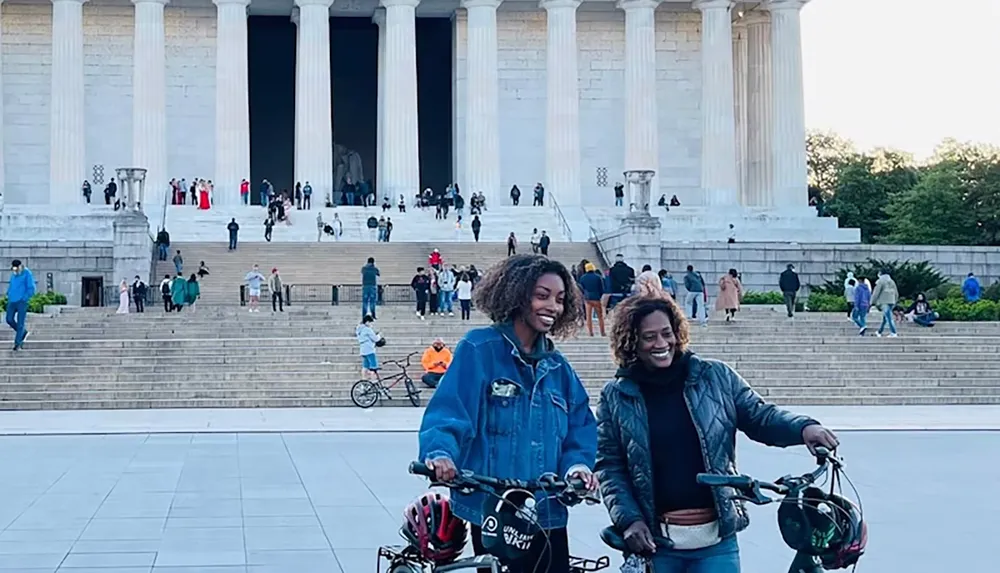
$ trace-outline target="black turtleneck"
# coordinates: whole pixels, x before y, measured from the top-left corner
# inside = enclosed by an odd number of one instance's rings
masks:
[[[683,393],[689,367],[689,356],[686,354],[677,358],[671,366],[665,369],[649,370],[640,364],[631,367],[627,376],[638,384],[646,404],[653,477],[655,511],[659,515],[674,510],[714,508],[714,500],[710,488],[696,484],[695,474],[706,471],[700,440]]]

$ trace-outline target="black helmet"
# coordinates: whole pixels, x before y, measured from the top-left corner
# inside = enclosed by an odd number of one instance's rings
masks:
[[[796,495],[790,495],[783,499],[778,510],[779,529],[785,543],[792,549],[819,558],[824,568],[828,570],[846,568],[855,564],[864,553],[867,541],[867,528],[859,506],[847,498],[832,492],[827,492],[815,487],[807,487]]]
[[[501,497],[488,499],[484,505],[481,539],[484,550],[488,553],[497,557],[506,563],[515,564],[526,556],[533,540],[540,529],[537,522],[536,501],[532,493],[523,489],[512,489],[504,492]]]

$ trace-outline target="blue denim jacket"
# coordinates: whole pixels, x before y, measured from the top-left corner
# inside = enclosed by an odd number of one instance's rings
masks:
[[[420,459],[450,458],[461,469],[498,478],[517,479],[535,479],[548,472],[564,477],[575,465],[593,469],[596,455],[596,423],[585,388],[565,358],[543,336],[534,354],[538,363],[533,367],[523,359],[511,324],[499,324],[469,331],[456,347],[452,362],[427,406],[419,433]],[[480,493],[466,495],[453,491],[451,497],[454,514],[476,525],[481,525],[485,495]],[[565,507],[556,500],[537,495],[539,524],[545,530],[566,527],[568,514]],[[509,397],[495,396],[494,383],[515,385],[515,394]]]

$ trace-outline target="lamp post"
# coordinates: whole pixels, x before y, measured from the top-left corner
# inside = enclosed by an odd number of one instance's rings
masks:
[[[147,170],[144,168],[126,167],[116,168],[116,174],[123,191],[124,209],[142,211],[144,200],[144,184]]]
[[[649,206],[651,195],[651,182],[655,174],[654,170],[631,170],[623,172],[628,186],[630,205],[630,215],[650,216]]]

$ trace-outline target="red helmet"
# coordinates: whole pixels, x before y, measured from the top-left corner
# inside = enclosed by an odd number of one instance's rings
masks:
[[[418,550],[423,558],[434,563],[445,563],[455,560],[463,551],[467,537],[466,522],[452,514],[449,497],[433,492],[427,492],[415,500],[403,510],[405,522],[401,532],[414,548]]]

